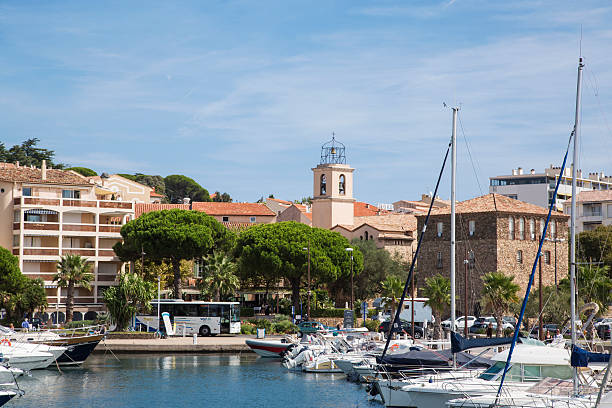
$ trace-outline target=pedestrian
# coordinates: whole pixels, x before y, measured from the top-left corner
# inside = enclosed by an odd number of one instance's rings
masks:
[[[564,342],[564,339],[559,329],[557,329],[556,332],[555,337],[554,335],[553,342],[555,343],[559,343]]]
[[[486,330],[486,334],[487,338],[492,338],[493,332],[493,327],[491,322],[490,322]]]
[[[14,324],[11,322],[9,326],[10,329],[13,330],[14,330]]]
[[[26,332],[28,332],[30,328],[30,324],[29,323],[28,318],[25,318],[21,325],[22,329]]]

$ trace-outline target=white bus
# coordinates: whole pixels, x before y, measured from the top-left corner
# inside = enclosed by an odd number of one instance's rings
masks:
[[[161,311],[158,319],[157,300],[151,302],[151,310],[145,315],[136,315],[135,326],[148,327],[149,331],[165,331],[165,327],[159,327],[162,313],[167,312],[170,316],[170,320],[176,335],[189,335],[198,334],[204,336],[220,334],[240,334],[241,330],[240,317],[240,304],[236,302],[217,302],[187,301],[172,299],[164,299],[159,301]]]

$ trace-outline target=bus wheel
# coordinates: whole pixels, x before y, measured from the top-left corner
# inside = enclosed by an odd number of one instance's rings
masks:
[[[210,335],[211,333],[211,331],[209,327],[207,326],[201,326],[199,332],[201,336],[205,337]]]

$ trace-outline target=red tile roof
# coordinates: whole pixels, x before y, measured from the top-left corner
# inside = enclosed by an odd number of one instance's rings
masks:
[[[156,191],[154,187],[150,194],[151,197],[162,197],[164,196],[160,194],[159,195]]]
[[[87,179],[76,172],[49,168],[46,171],[46,179],[42,180],[42,170],[39,168],[34,168],[22,166],[17,167],[14,163],[0,163],[0,180],[12,182],[38,183],[53,184],[76,185],[84,185],[91,186]]]
[[[586,191],[580,192],[577,196],[577,202],[593,202],[612,201],[612,190],[602,190],[598,191]],[[569,199],[567,202],[570,203]]]
[[[263,203],[239,203],[217,202],[192,202],[192,209],[204,212],[209,215],[215,215],[219,216],[228,215],[263,216],[275,216],[276,214],[272,211]]]
[[[367,216],[371,216],[386,213],[389,211],[379,209],[379,208],[368,203],[355,201],[354,204],[354,216],[356,217]]]
[[[514,199],[498,194],[488,194],[483,196],[460,202],[456,204],[456,213],[477,213],[494,212],[548,215],[548,208],[541,207],[533,204]],[[432,215],[450,214],[452,208],[448,207],[447,207],[432,210]],[[567,215],[553,210],[552,215],[564,217],[568,217]],[[417,216],[424,217],[424,214]]]
[[[190,204],[171,204],[149,203],[135,203],[135,217],[137,218],[141,215],[148,212],[164,210],[175,209],[179,209],[190,210]]]
[[[300,210],[302,214],[303,214],[312,221],[312,211],[307,211],[307,207],[305,205],[299,204],[293,204],[294,206]]]
[[[266,201],[274,201],[280,204],[291,206],[293,203],[294,202],[279,199],[271,198],[267,198]]]

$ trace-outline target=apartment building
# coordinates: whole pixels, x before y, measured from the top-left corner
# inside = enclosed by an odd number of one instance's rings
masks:
[[[470,315],[475,313],[482,294],[482,276],[487,273],[498,271],[514,277],[514,282],[520,285],[522,293],[525,290],[537,251],[540,237],[543,233],[544,225],[548,209],[496,194],[489,194],[456,204],[456,258],[455,262],[458,308],[463,312],[464,299],[467,295]],[[419,255],[416,277],[419,288],[424,285],[425,279],[439,273],[446,277],[450,277],[450,208],[446,207],[432,211],[428,226],[424,234],[421,250]],[[552,285],[568,275],[568,216],[559,212],[553,211],[543,246],[541,260],[543,285]],[[417,215],[417,231],[422,231],[426,215]],[[467,265],[467,286],[465,279]]]
[[[576,229],[577,233],[593,230],[600,226],[612,225],[612,189],[605,191],[586,191],[582,192],[577,195],[576,204],[577,211],[576,218]],[[564,202],[564,213],[571,215],[571,201]]]
[[[562,211],[564,202],[571,198],[572,184],[572,167],[566,168],[562,176],[560,167],[551,166],[542,173],[536,173],[535,169],[532,169],[526,174],[521,167],[513,169],[511,175],[491,177],[490,182],[489,192],[499,194],[543,207],[548,207],[551,203],[557,180],[562,177],[555,204],[557,210]],[[587,177],[583,177],[582,170],[577,170],[577,193],[589,191],[612,190],[612,177],[606,176],[603,172],[597,173],[589,173]]]
[[[56,270],[56,264],[62,255],[77,254],[86,258],[91,263],[94,276],[91,290],[80,287],[75,289],[75,320],[94,317],[96,313],[104,309],[101,299],[103,290],[114,284],[116,276],[122,267],[122,262],[116,257],[112,247],[121,240],[120,227],[134,217],[134,202],[111,200],[116,191],[93,183],[76,172],[47,168],[44,162],[41,168],[25,167],[15,163],[0,163],[0,245],[12,250],[13,254],[18,256],[20,269],[27,277],[43,279],[49,305],[48,311],[54,320],[58,312],[60,323],[64,317],[64,307],[66,299],[66,289],[58,287],[52,280]]]

